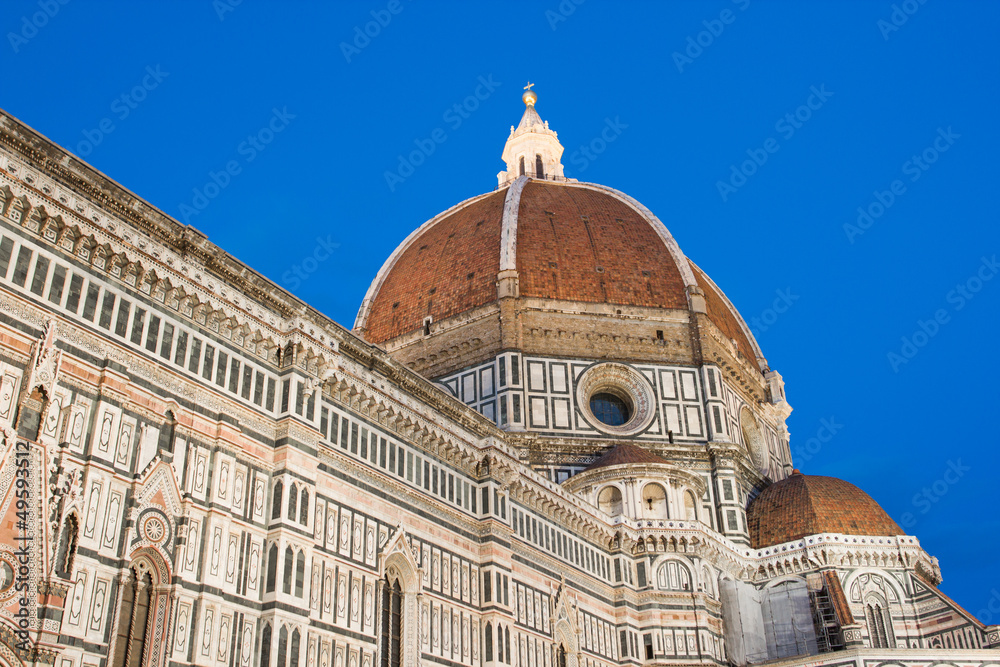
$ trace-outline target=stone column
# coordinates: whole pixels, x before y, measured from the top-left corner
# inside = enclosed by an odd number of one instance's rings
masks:
[[[387,582],[384,576],[376,580],[375,605],[375,650],[373,667],[378,667],[381,663],[383,649],[382,645],[383,623],[383,593]],[[337,599],[333,599],[332,605],[335,609]]]
[[[164,615],[162,639],[161,645],[163,649],[156,654],[162,657],[162,664],[166,665],[169,660],[169,655],[172,647],[173,627],[172,623],[174,607],[176,600],[175,586],[171,586],[162,588],[166,607]]]
[[[623,497],[623,511],[626,507],[630,508],[630,511],[625,512],[627,516],[630,515],[637,519],[643,517],[643,509],[641,501],[638,497],[638,493],[636,489],[636,479],[631,477],[625,480],[625,493]]]

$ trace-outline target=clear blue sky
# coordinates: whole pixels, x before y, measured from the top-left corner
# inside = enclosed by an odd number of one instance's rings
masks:
[[[176,218],[188,220],[220,246],[349,328],[369,283],[391,250],[417,225],[460,200],[495,188],[503,143],[522,112],[521,86],[536,81],[539,111],[564,142],[566,175],[623,189],[662,218],[683,249],[715,279],[748,320],[758,318],[758,339],[772,367],[783,373],[794,412],[789,422],[796,464],[806,473],[840,476],[865,489],[942,563],[943,589],[973,613],[984,611],[999,583],[1000,521],[997,509],[997,330],[1000,283],[991,260],[1000,254],[998,227],[998,2],[909,1],[913,15],[893,14],[893,2],[766,2],[755,0],[670,3],[436,3],[425,0],[319,3],[213,0],[159,2],[5,1],[0,49],[0,106]],[[401,181],[386,182],[401,158],[431,141],[435,150]],[[595,142],[609,122],[618,125],[609,144]],[[327,260],[313,264],[316,248],[335,245]],[[859,206],[873,215],[858,226]]]

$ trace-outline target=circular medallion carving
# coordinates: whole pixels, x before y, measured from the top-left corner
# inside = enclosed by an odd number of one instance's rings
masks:
[[[587,421],[595,428],[610,435],[625,436],[638,434],[648,427],[654,416],[655,399],[652,386],[637,370],[624,364],[616,363],[599,363],[586,370],[579,379],[576,393],[577,405]],[[607,413],[595,414],[592,403],[600,410],[606,406],[618,408],[611,413],[615,418],[609,418]]]
[[[141,519],[139,531],[141,538],[153,544],[158,544],[162,542],[167,538],[169,530],[163,517],[159,513],[149,512]]]

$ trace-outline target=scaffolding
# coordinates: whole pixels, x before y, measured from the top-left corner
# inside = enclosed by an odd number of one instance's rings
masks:
[[[818,652],[823,653],[841,650],[845,648],[840,625],[827,587],[823,586],[820,590],[809,592],[813,616],[813,620],[816,636]]]

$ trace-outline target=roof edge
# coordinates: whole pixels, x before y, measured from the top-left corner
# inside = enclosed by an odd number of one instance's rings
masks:
[[[210,255],[217,262],[229,262],[252,287],[264,291],[270,303],[258,295],[248,297],[286,320],[302,317],[337,342],[334,352],[405,384],[421,401],[429,401],[430,397],[446,397],[444,414],[458,425],[483,437],[500,437],[504,432],[476,410],[463,404],[429,380],[397,361],[377,346],[373,345],[213,243],[198,228],[180,222],[5,110],[0,108],[0,141],[5,143],[4,149],[17,156],[31,167],[89,202],[106,215],[155,241],[181,252],[176,246],[179,239],[190,244],[185,250],[194,260],[201,261]],[[287,341],[294,335],[300,336],[299,340],[320,350],[328,347],[301,329],[272,328],[276,335]],[[92,180],[97,185],[110,191],[108,203],[98,200],[94,194],[79,190],[69,178]],[[30,159],[26,152],[31,150],[48,154],[47,160]],[[213,276],[227,284],[233,284],[225,274],[214,272]],[[220,302],[232,305],[228,299],[218,297]],[[197,236],[184,238],[185,233]],[[53,199],[39,193],[44,198]]]
[[[757,358],[758,367],[761,365],[760,362],[765,359],[758,343],[747,326],[745,321],[739,312],[734,306],[725,293],[714,281],[707,273],[691,260],[687,257],[687,261],[695,266],[716,291],[722,299],[731,313],[735,318],[741,329],[751,345]],[[761,372],[764,369],[758,368]]]

